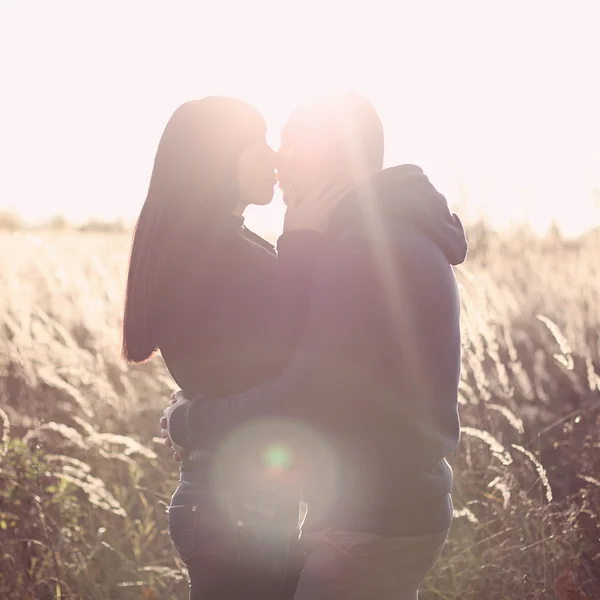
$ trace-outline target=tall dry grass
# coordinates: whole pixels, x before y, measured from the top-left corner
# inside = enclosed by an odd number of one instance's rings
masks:
[[[10,599],[173,599],[186,597],[185,571],[171,548],[167,533],[165,508],[177,478],[176,466],[155,437],[157,418],[173,385],[159,359],[131,369],[119,357],[120,312],[129,241],[126,236],[62,234],[39,236],[6,234],[0,237],[1,340],[0,354],[0,597]],[[452,460],[455,471],[455,521],[446,550],[421,592],[424,599],[585,598],[600,598],[600,549],[598,519],[600,512],[600,271],[598,238],[579,244],[546,243],[521,233],[504,239],[480,234],[468,265],[458,270],[463,304],[464,361],[460,395],[463,436],[461,447]]]

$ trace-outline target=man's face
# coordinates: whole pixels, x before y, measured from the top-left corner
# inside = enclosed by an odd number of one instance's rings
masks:
[[[306,194],[339,167],[339,159],[338,144],[331,127],[324,123],[306,121],[289,123],[283,129],[281,137],[281,144],[278,154],[278,175],[279,185],[282,190],[284,202],[289,205],[302,200]]]

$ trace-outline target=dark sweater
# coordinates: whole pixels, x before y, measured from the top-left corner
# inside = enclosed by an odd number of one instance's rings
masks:
[[[316,257],[322,245],[322,236],[313,232],[287,232],[278,239],[278,256],[273,246],[243,226],[242,221],[232,217],[222,228],[199,242],[198,237],[173,239],[173,248],[167,264],[160,322],[159,348],[172,377],[186,394],[215,398],[244,391],[279,374],[289,361],[296,346],[307,314],[310,279]],[[184,461],[183,469],[188,470],[198,465],[193,461]],[[191,277],[182,277],[181,272],[192,273]]]
[[[245,392],[215,401],[197,398],[187,410],[187,432],[171,430],[175,441],[197,448],[217,448],[224,438],[241,426],[279,417],[294,439],[305,469],[310,524],[384,534],[415,535],[441,531],[450,526],[452,473],[445,457],[454,451],[459,441],[457,391],[460,375],[459,295],[452,267],[466,258],[467,243],[459,218],[451,214],[445,201],[418,167],[405,165],[384,171],[343,200],[332,219],[327,246],[318,260],[312,285],[310,311],[302,339],[292,361],[279,377]]]

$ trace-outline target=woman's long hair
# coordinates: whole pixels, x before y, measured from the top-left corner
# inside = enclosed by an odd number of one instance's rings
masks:
[[[178,275],[186,277],[185,269],[194,268],[195,262],[173,252],[175,247],[181,248],[181,239],[193,239],[195,244],[194,253],[202,253],[202,243],[216,231],[230,212],[240,204],[237,171],[239,158],[244,149],[264,138],[266,127],[261,115],[250,106],[236,99],[223,97],[209,97],[201,100],[188,102],[179,107],[171,117],[160,140],[155,159],[148,192],[134,231],[126,290],[123,330],[122,356],[129,362],[142,362],[150,358],[158,346],[158,330],[160,323],[160,304],[165,292],[165,275],[176,266]]]

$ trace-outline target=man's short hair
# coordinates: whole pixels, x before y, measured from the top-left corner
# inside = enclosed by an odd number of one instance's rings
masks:
[[[370,175],[382,170],[384,157],[384,135],[382,122],[373,105],[365,98],[356,92],[349,91],[339,94],[331,95],[315,100],[300,107],[293,112],[284,130],[290,132],[301,131],[307,126],[311,128],[317,127],[325,131],[329,130],[340,139],[341,149],[353,168],[363,170]]]

